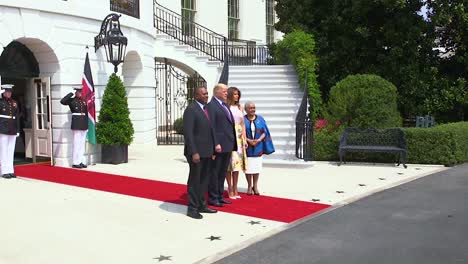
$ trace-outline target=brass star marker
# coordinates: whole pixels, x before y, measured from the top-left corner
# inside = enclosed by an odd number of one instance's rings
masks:
[[[248,222],[248,224],[254,225],[262,223],[259,221],[255,221],[251,220],[253,221]]]
[[[210,239],[210,241],[219,240],[221,240],[221,237],[219,236],[214,236],[210,235],[212,236],[206,238],[206,239]]]
[[[365,184],[359,184],[359,186],[363,187],[367,185]]]
[[[319,199],[317,199],[315,198],[310,200],[313,202],[317,202],[321,200]]]
[[[168,256],[160,255],[160,256],[156,258],[152,258],[159,261],[157,262],[161,262],[166,260],[171,261],[172,261],[171,258],[173,256]]]
[[[336,193],[340,193],[338,194],[344,193],[344,191],[336,191]]]
[[[385,180],[385,178],[379,178],[379,180]]]

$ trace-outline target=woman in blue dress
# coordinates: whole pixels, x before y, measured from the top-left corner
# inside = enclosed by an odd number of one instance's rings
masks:
[[[248,146],[247,151],[247,168],[245,173],[248,184],[247,193],[249,195],[255,194],[256,195],[260,195],[258,188],[258,183],[259,175],[262,170],[263,154],[270,154],[275,151],[270,133],[265,120],[262,116],[256,114],[256,108],[254,102],[247,102],[244,108],[247,114],[244,117],[245,130],[246,132]]]

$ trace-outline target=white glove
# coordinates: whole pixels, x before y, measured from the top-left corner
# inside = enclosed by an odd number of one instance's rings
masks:
[[[17,133],[16,136],[17,137],[21,134],[19,133]]]
[[[0,98],[2,98],[2,94],[3,94],[5,90],[1,89],[0,90]]]

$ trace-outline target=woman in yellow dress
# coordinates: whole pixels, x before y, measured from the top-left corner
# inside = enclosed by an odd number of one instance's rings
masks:
[[[247,144],[245,131],[244,118],[244,112],[242,107],[239,102],[241,97],[241,93],[239,89],[235,87],[230,87],[228,90],[227,101],[227,105],[229,106],[235,121],[235,128],[237,144],[238,148],[237,151],[233,151],[231,157],[231,161],[227,172],[226,179],[228,186],[228,194],[230,199],[240,199],[241,197],[238,192],[237,186],[238,184],[239,171],[245,172],[247,165],[247,156],[246,152]]]

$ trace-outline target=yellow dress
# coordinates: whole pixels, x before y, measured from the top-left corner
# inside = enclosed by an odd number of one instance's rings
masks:
[[[230,109],[234,118],[235,124],[235,128],[237,144],[237,151],[233,151],[231,157],[231,161],[227,171],[245,171],[247,167],[247,157],[246,150],[244,146],[247,144],[245,138],[242,134],[242,130],[241,121],[243,121],[243,114],[239,107],[233,104]]]

